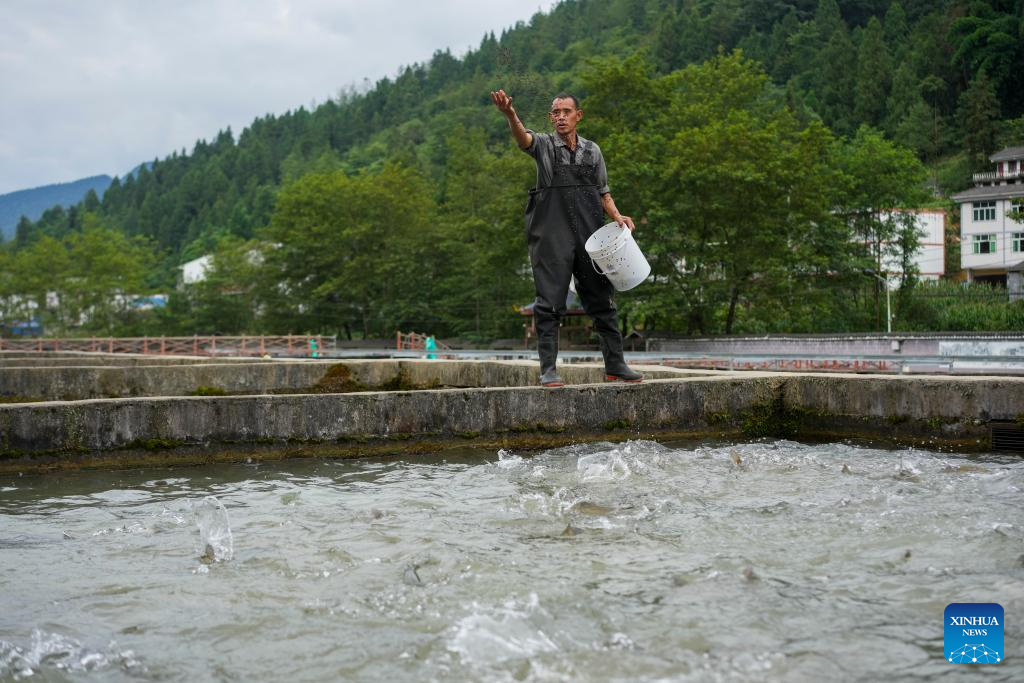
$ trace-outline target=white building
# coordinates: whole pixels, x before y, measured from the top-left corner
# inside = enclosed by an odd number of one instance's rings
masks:
[[[207,254],[178,266],[179,274],[177,285],[179,289],[185,286],[192,285],[206,280],[214,266],[214,254]],[[246,251],[246,258],[251,265],[258,266],[264,262],[264,254],[258,249],[254,248]],[[276,243],[269,246],[273,248],[279,248],[282,244]]]
[[[1010,147],[989,157],[996,166],[996,171],[974,174],[975,187],[952,196],[961,206],[961,266],[970,281],[980,281],[1006,285],[1013,291],[1020,268],[1013,268],[1024,263],[1024,147]],[[1008,273],[1014,281],[1008,283]]]
[[[945,235],[946,215],[944,211],[933,209],[900,209],[897,214],[914,216],[919,235],[919,246],[913,257],[913,262],[917,269],[917,275],[920,280],[938,281],[945,273]],[[898,255],[892,254],[884,258],[883,269],[890,275],[901,275],[902,267]],[[890,283],[890,287],[898,286],[899,277],[893,277]],[[887,212],[882,215],[882,220],[889,220],[893,215]]]
[[[206,278],[207,271],[211,268],[213,259],[212,255],[205,255],[187,262],[179,266],[181,273],[179,284],[188,285],[194,284],[203,280]]]

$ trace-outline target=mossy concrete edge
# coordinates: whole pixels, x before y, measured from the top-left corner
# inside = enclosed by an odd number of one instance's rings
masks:
[[[1024,378],[971,378],[751,373],[648,381],[637,385],[611,384],[576,385],[554,390],[529,387],[280,395],[107,399],[0,406],[0,472],[66,467],[185,463],[222,459],[296,457],[288,453],[332,457],[422,452],[460,443],[482,447],[535,448],[606,438],[672,438],[676,436],[870,439],[959,451],[988,449],[988,425],[994,421],[1014,422],[1024,415]]]

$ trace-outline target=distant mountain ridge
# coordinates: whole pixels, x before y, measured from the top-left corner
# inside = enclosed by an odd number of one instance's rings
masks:
[[[0,195],[0,230],[5,240],[11,239],[21,216],[26,216],[34,222],[41,217],[44,211],[57,205],[69,207],[79,203],[90,190],[94,190],[101,198],[114,179],[109,175],[98,175],[65,183],[52,184],[35,188],[20,190]]]

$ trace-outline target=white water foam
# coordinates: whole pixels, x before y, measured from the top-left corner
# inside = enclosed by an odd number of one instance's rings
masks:
[[[233,539],[226,508],[215,496],[208,496],[195,506],[194,511],[197,526],[200,533],[200,547],[199,551],[202,558],[212,562],[220,562],[232,560],[233,554]]]
[[[535,622],[534,618],[540,610],[538,596],[532,592],[526,602],[513,599],[506,601],[503,605],[486,607],[474,602],[471,607],[471,613],[459,620],[453,628],[453,634],[448,643],[448,649],[457,654],[465,663],[475,666],[488,666],[515,659],[524,659],[546,652],[557,651],[558,645]]]
[[[105,652],[87,648],[74,638],[34,628],[29,645],[22,647],[8,641],[0,640],[0,679],[10,676],[15,680],[22,680],[51,669],[69,672],[91,672],[116,667],[128,669],[138,669],[141,665],[131,650],[118,651],[113,641]]]

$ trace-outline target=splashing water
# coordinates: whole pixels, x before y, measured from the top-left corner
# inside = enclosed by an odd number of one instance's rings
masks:
[[[0,680],[158,680],[551,681],[721,681],[726,683],[840,680],[912,682],[964,676],[943,658],[942,612],[950,601],[999,602],[1008,615],[1024,613],[1024,460],[990,453],[973,458],[923,451],[777,441],[669,444],[634,442],[580,444],[536,453],[454,450],[402,460],[304,460],[175,468],[172,480],[166,471],[97,472],[17,478],[15,490],[0,494]],[[992,668],[994,680],[1024,680],[1024,659],[1010,657]],[[1006,643],[1022,642],[1021,624],[1007,620]],[[245,537],[245,553],[232,555],[232,534]],[[191,547],[206,558],[197,567]]]
[[[113,642],[107,651],[94,650],[84,647],[78,640],[59,634],[33,629],[29,644],[24,648],[4,640],[0,640],[0,680],[9,675],[15,680],[21,680],[51,670],[73,673],[97,671],[114,667],[122,667],[129,670],[142,668],[131,650],[117,651]]]
[[[545,633],[543,624],[538,623],[538,617],[543,615],[537,595],[533,592],[525,602],[512,598],[499,606],[483,606],[474,602],[470,607],[471,612],[454,626],[447,647],[469,665],[478,667],[496,664],[510,660],[526,658],[546,652],[556,651],[559,647],[550,636]]]
[[[200,536],[200,558],[207,562],[217,562],[230,561],[233,556],[233,539],[226,508],[215,496],[208,496],[195,506],[194,513]]]

